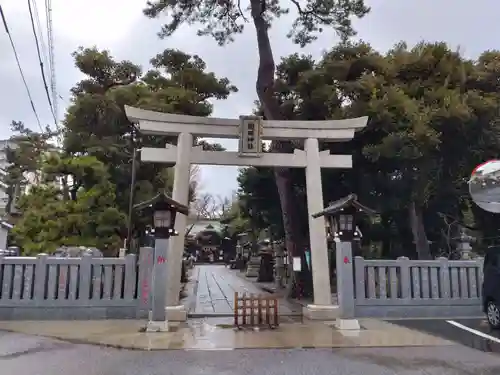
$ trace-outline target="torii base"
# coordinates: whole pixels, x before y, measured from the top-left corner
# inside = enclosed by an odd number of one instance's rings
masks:
[[[167,332],[171,331],[169,323],[166,319],[165,321],[149,321],[147,324],[146,328],[146,332],[150,333],[153,332]]]
[[[359,331],[361,328],[358,319],[348,319],[338,318],[335,323],[335,327],[339,330],[346,331]]]
[[[316,305],[311,304],[304,306],[302,311],[304,316],[308,319],[313,320],[328,321],[332,321],[336,320],[339,316],[340,311],[338,306],[334,305]]]
[[[166,306],[165,311],[166,309],[166,316],[168,321],[175,322],[183,322],[187,321],[187,311],[185,306],[183,305],[179,305],[175,306]]]

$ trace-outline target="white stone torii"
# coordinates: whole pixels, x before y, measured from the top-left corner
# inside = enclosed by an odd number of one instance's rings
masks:
[[[326,319],[335,318],[336,307],[332,305],[327,244],[324,220],[313,219],[311,215],[324,209],[321,175],[321,168],[352,168],[352,155],[331,155],[329,150],[319,151],[318,139],[333,142],[350,141],[356,132],[367,126],[368,117],[340,120],[310,121],[286,121],[259,120],[262,125],[259,143],[261,139],[269,140],[280,139],[284,140],[297,139],[305,139],[304,150],[296,149],[290,154],[278,153],[244,154],[240,152],[218,151],[203,151],[200,145],[193,147],[193,136],[213,138],[231,138],[242,139],[242,129],[246,119],[256,120],[252,116],[235,119],[212,118],[154,112],[133,107],[125,106],[125,111],[129,120],[139,124],[140,133],[152,135],[178,136],[177,146],[167,144],[165,149],[142,147],[141,154],[141,161],[175,164],[175,173],[172,198],[182,204],[188,205],[189,175],[191,164],[243,166],[290,167],[306,168],[307,202],[314,295],[314,304],[306,307],[303,312],[310,318]],[[184,247],[184,235],[171,238],[169,261],[169,280],[167,288],[167,319],[175,321],[185,320],[187,315],[184,307],[179,305],[179,297],[182,256]],[[176,232],[185,233],[187,218],[180,214],[176,221]]]

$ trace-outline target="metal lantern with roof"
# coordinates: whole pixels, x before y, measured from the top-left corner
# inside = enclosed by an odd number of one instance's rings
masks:
[[[176,215],[178,212],[185,215],[188,215],[188,207],[170,198],[166,193],[162,192],[147,201],[137,204],[134,208],[138,210],[146,210],[151,211],[153,218],[153,226],[156,239],[157,238],[168,238],[179,234],[174,230]]]
[[[151,215],[153,228],[150,229],[152,233],[154,229],[154,246],[152,276],[154,291],[151,298],[151,309],[148,324],[146,330],[152,332],[156,332],[168,330],[168,322],[166,314],[167,294],[168,290],[166,286],[168,283],[169,264],[177,266],[175,258],[170,259],[169,246],[169,237],[178,235],[174,228],[177,212],[188,216],[188,207],[170,198],[165,192],[161,192],[151,199],[133,206],[135,209],[143,211]],[[182,262],[179,267],[185,266]]]
[[[356,194],[351,194],[334,202],[333,202],[321,212],[312,215],[314,218],[325,217],[332,233],[333,237],[337,237],[342,241],[351,241],[356,238],[360,238],[361,234],[357,228],[356,221],[358,213],[363,213],[371,216],[376,214],[376,212],[358,202]]]

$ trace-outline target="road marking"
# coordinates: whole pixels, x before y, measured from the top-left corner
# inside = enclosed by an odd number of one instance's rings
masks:
[[[455,321],[451,320],[447,320],[446,322],[456,327],[466,331],[470,333],[474,334],[483,338],[491,341],[500,344],[500,339],[496,337],[489,335],[477,330],[471,328]]]

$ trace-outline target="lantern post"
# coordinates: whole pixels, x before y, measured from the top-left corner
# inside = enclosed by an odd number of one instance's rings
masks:
[[[168,287],[167,288],[168,276],[168,255],[169,241],[170,237],[179,235],[174,228],[177,213],[188,215],[188,207],[176,202],[163,192],[149,200],[136,205],[134,209],[145,210],[152,216],[152,233],[154,230],[154,250],[152,278],[152,298],[152,302],[148,324],[146,330],[149,332],[160,332],[169,330],[166,308]]]
[[[360,330],[359,323],[355,316],[354,273],[352,241],[361,237],[361,234],[356,225],[356,220],[359,213],[364,213],[373,216],[376,212],[358,203],[356,194],[351,194],[348,196],[332,203],[321,212],[312,215],[313,219],[323,217],[327,220],[333,236],[335,243],[337,291],[339,314],[336,323],[337,328],[344,330]]]

